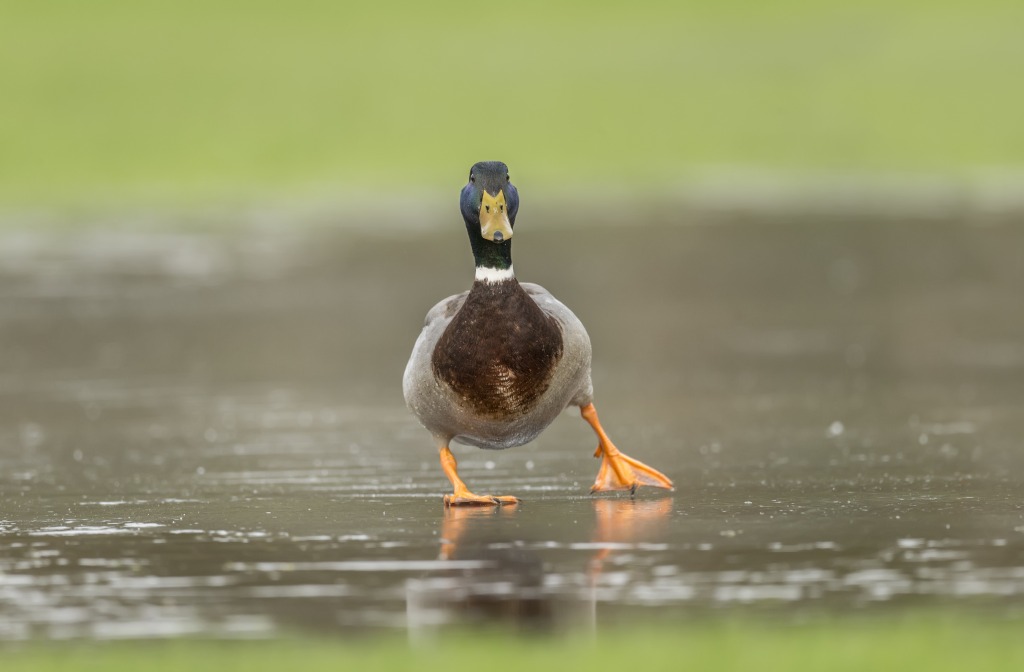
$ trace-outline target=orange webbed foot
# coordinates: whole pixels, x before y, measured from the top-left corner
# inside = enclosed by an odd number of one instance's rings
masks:
[[[459,506],[492,506],[513,505],[517,504],[521,501],[513,496],[476,495],[466,490],[460,492],[458,491],[450,495],[445,495],[443,500],[446,507]]]
[[[635,494],[637,487],[646,486],[674,489],[672,481],[661,472],[643,463],[620,452],[607,436],[600,424],[596,410],[592,403],[581,408],[581,414],[598,435],[599,443],[594,455],[602,458],[602,463],[597,477],[590,493],[609,491],[628,490]]]
[[[457,473],[457,464],[446,440],[440,444],[440,460],[442,468],[452,484],[453,494],[444,496],[443,500],[446,507],[457,506],[497,506],[518,504],[520,500],[513,496],[476,495],[469,490]]]
[[[616,450],[614,455],[602,446],[599,450],[603,459],[598,475],[590,493],[608,491],[629,490],[634,493],[639,486],[661,487],[670,490],[674,489],[672,481],[659,471]]]

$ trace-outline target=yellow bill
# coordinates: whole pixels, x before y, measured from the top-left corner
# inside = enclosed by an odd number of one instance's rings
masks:
[[[504,192],[500,190],[496,196],[492,196],[485,190],[483,194],[479,215],[482,237],[487,240],[495,242],[502,242],[511,238],[513,234],[513,230],[507,214]]]

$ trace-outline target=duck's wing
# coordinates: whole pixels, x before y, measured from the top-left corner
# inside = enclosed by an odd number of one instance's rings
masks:
[[[436,388],[431,368],[431,356],[435,345],[465,301],[468,291],[443,299],[431,308],[426,315],[423,328],[417,339],[406,367],[403,379],[403,391],[407,404],[415,410],[418,402]]]
[[[424,323],[424,332],[431,331],[439,326],[443,328],[447,325],[462,306],[469,292],[467,291],[458,294],[450,296],[440,301],[428,311]]]
[[[542,286],[534,283],[521,283],[521,287],[527,292],[544,312],[554,317],[563,325],[563,329],[568,329],[581,332],[585,337],[586,331],[582,324],[570,309],[563,304]]]
[[[434,347],[447,327],[464,303],[469,292],[467,291],[443,299],[429,310],[424,321],[424,325],[415,345],[410,364],[412,364],[412,360],[428,361]]]

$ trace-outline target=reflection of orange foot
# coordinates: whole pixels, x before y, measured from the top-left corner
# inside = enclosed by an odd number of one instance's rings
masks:
[[[447,444],[443,443],[440,448],[440,459],[443,470],[453,486],[453,495],[445,495],[443,499],[445,506],[492,506],[517,504],[520,500],[512,496],[493,496],[489,495],[479,496],[472,493],[458,475],[456,461]]]
[[[594,535],[594,541],[599,542],[626,543],[649,533],[659,524],[668,519],[673,509],[673,498],[670,496],[652,500],[600,499],[593,500],[597,526]]]
[[[605,433],[599,422],[596,410],[592,403],[581,408],[581,414],[598,435],[599,444],[594,456],[602,458],[602,463],[596,480],[590,492],[598,492],[620,490],[629,490],[634,493],[639,486],[651,486],[673,490],[673,483],[669,478],[657,470],[620,452]]]
[[[514,515],[515,507],[480,507],[465,506],[461,507],[445,507],[442,520],[440,536],[441,536],[440,559],[448,560],[454,556],[457,549],[468,529],[481,524],[474,521],[504,519]]]
[[[593,539],[596,544],[602,545],[591,559],[590,570],[594,580],[601,572],[604,562],[614,549],[608,544],[621,544],[634,542],[642,538],[654,536],[660,527],[669,517],[673,509],[673,498],[667,497],[661,499],[645,501],[618,499],[597,499],[593,500],[596,517],[596,524]]]

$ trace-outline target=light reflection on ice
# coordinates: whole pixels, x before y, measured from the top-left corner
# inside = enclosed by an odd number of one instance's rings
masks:
[[[468,570],[485,568],[493,564],[486,561],[404,560],[361,560],[357,561],[283,562],[229,563],[225,567],[225,571],[254,572],[313,572],[317,571],[340,572],[395,572],[418,571]]]
[[[66,537],[99,535],[114,535],[133,534],[140,530],[150,528],[161,528],[166,526],[160,523],[140,522],[127,522],[120,525],[92,525],[66,526],[49,526],[28,532],[29,536],[42,537],[49,536]]]
[[[360,533],[283,536],[263,530],[165,528],[159,523],[124,523],[107,525],[55,525],[24,533],[26,538],[52,539],[6,546],[23,556],[0,560],[0,638],[49,637],[172,637],[197,634],[224,636],[268,636],[276,632],[278,621],[270,602],[332,609],[342,623],[369,599],[383,623],[400,624],[403,592],[390,576],[437,582],[472,583],[470,594],[487,594],[492,599],[522,597],[489,557],[451,560],[399,559],[393,549],[417,547],[404,540],[376,541],[376,535]],[[672,562],[681,546],[646,543],[537,541],[487,544],[483,547],[496,554],[551,554],[562,559],[549,567],[533,589],[543,599],[588,600],[596,604],[625,604],[654,607],[680,605],[737,605],[852,600],[854,604],[875,604],[910,596],[1018,598],[1024,594],[1024,566],[985,567],[974,559],[978,552],[1016,552],[1006,539],[973,541],[947,538],[903,537],[856,559],[845,557],[833,541],[774,542],[744,551],[763,554],[763,563],[732,569],[706,567],[712,545],[687,542],[683,557],[703,568]],[[226,561],[199,573],[163,575],[159,557],[105,557],[94,553],[73,561],[63,555],[60,538],[78,536],[101,540],[103,535],[141,534],[139,544],[195,535],[187,544],[274,538],[278,554],[291,555],[291,560],[247,560],[230,551]],[[390,556],[305,559],[310,542],[328,553],[392,549]],[[211,618],[221,607],[230,604],[236,613]],[[600,571],[593,572],[594,557],[601,557]]]

